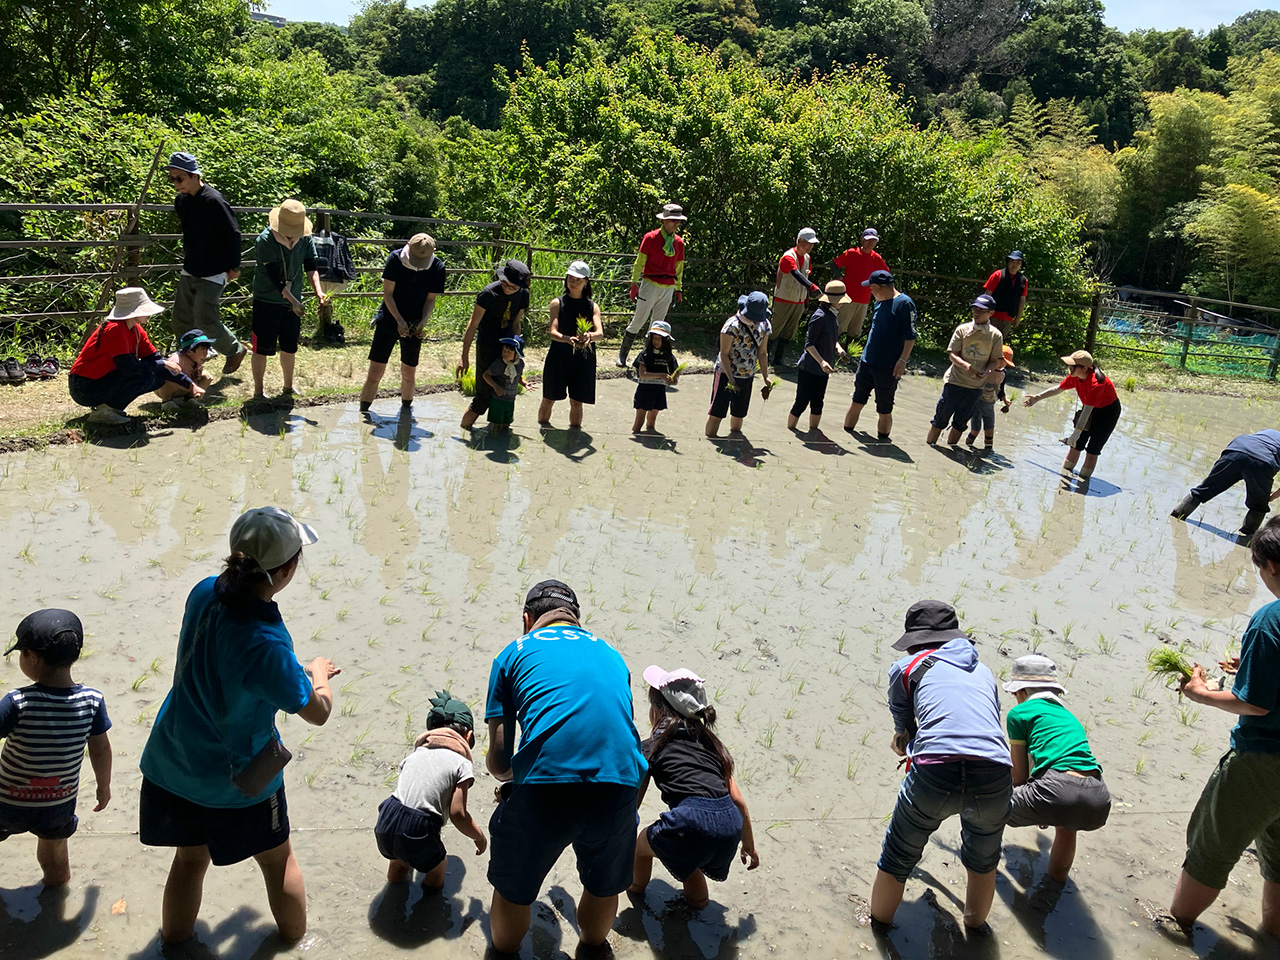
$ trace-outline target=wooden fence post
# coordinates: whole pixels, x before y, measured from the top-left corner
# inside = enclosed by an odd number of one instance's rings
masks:
[[[315,337],[315,342],[319,345],[324,344],[327,339],[326,335],[333,320],[333,305],[331,300],[327,300],[319,305],[317,310],[318,322],[318,328]],[[331,215],[329,210],[318,211],[318,224],[320,231],[325,237],[329,237],[331,230]]]
[[[1196,320],[1198,315],[1197,301],[1192,297],[1191,304],[1191,314],[1188,320],[1188,328],[1186,336],[1182,340],[1182,345],[1180,359],[1180,368],[1185,369],[1187,364],[1188,356],[1196,324]]]
[[[1091,311],[1086,334],[1085,349],[1092,354],[1095,349],[1097,332],[1099,327],[1103,302],[1103,293],[1100,289],[1094,295],[1091,307]]]

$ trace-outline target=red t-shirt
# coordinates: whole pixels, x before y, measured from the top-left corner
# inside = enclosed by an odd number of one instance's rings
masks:
[[[81,350],[69,371],[70,374],[95,380],[100,379],[116,369],[114,358],[118,356],[128,354],[142,360],[157,354],[142,325],[136,325],[131,329],[126,321],[108,321],[94,332]]]
[[[684,260],[684,240],[678,233],[673,236],[674,257],[666,254],[661,228],[644,234],[639,249],[646,258],[643,269],[643,277],[659,285],[672,286],[676,282],[676,265]]]
[[[844,279],[847,294],[854,303],[869,303],[871,294],[869,288],[861,285],[876,270],[889,270],[886,261],[875,251],[864,252],[860,246],[845,250],[833,260],[834,265],[845,270]]]
[[[1102,382],[1098,382],[1093,373],[1087,379],[1082,380],[1070,375],[1064,378],[1060,385],[1060,389],[1075,389],[1082,403],[1089,406],[1099,408],[1108,406],[1117,401],[1118,397],[1115,385],[1109,378],[1103,375]]]

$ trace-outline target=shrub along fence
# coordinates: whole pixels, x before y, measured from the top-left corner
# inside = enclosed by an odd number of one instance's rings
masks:
[[[84,332],[103,314],[116,287],[143,284],[156,300],[170,303],[181,265],[181,237],[176,216],[169,205],[114,203],[104,204],[0,203],[0,349],[15,353],[36,349],[72,354]],[[365,339],[381,293],[380,273],[388,252],[418,230],[432,233],[447,267],[448,287],[433,316],[431,335],[442,338],[459,337],[469,318],[475,293],[494,278],[494,267],[508,256],[524,259],[533,268],[531,319],[525,328],[534,344],[545,339],[546,304],[561,292],[565,266],[575,258],[592,264],[594,297],[601,305],[607,336],[616,337],[632,309],[627,294],[635,253],[556,247],[543,238],[513,239],[500,223],[401,216],[311,207],[316,232],[335,231],[347,236],[359,277],[333,295],[323,317],[309,309],[309,329],[319,330],[323,318],[343,323],[350,341]],[[738,296],[753,289],[772,290],[777,262],[694,258],[686,261],[684,304],[674,305],[670,317],[681,329],[683,346],[712,349],[720,323],[733,312]],[[1027,315],[1015,341],[1021,351],[1043,354],[1077,348],[1098,326],[1103,296],[1097,291],[1038,288],[1031,286]],[[955,324],[969,317],[968,304],[981,288],[980,278],[950,276],[893,264],[899,288],[913,297],[920,309],[920,338],[924,346],[944,347]],[[236,207],[245,246],[242,276],[223,297],[225,319],[233,329],[248,333],[253,240],[266,224],[267,207]],[[814,277],[820,284],[832,276],[820,263]],[[821,252],[825,258],[838,252],[834,247]]]

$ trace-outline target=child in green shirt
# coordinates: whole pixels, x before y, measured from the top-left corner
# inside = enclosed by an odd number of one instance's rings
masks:
[[[1065,882],[1075,857],[1077,832],[1095,830],[1107,823],[1112,801],[1082,725],[1061,700],[1066,691],[1056,680],[1056,664],[1046,656],[1028,655],[1015,660],[1012,679],[1003,688],[1019,701],[1006,717],[1012,757],[1014,790],[1009,826],[1054,826],[1055,832],[1046,874],[1059,883]]]

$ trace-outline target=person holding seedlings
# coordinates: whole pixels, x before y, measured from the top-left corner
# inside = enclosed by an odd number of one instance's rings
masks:
[[[1013,788],[1010,751],[1001,729],[999,691],[991,671],[979,661],[972,641],[959,627],[955,609],[942,601],[924,600],[911,605],[906,615],[905,632],[892,648],[907,654],[891,666],[888,677],[889,706],[895,729],[890,748],[906,759],[907,771],[884,841],[872,892],[871,913],[873,922],[891,924],[904,893],[906,881],[919,861],[929,838],[946,818],[959,814],[961,821],[960,858],[968,873],[963,918],[965,929],[982,929],[993,901],[1004,827],[1009,817]]]
[[[152,344],[143,326],[149,318],[162,312],[164,308],[150,299],[142,288],[129,287],[116,291],[114,307],[84,343],[68,374],[68,389],[71,399],[78,404],[92,408],[86,419],[88,423],[115,425],[131,422],[123,409],[144,394],[157,390],[162,384],[173,383],[199,398],[205,391],[184,373],[176,360],[162,356]]]
[[[543,396],[538,413],[539,425],[549,426],[554,404],[568,396],[570,405],[569,426],[573,429],[582,428],[583,404],[594,404],[596,387],[596,342],[603,338],[600,308],[592,298],[591,269],[584,261],[576,260],[569,265],[566,272],[564,293],[550,303],[549,335],[552,341],[545,360],[542,384]]]
[[[516,953],[530,925],[530,905],[538,898],[544,880],[566,847],[573,845],[583,892],[576,909],[580,941],[585,946],[603,945],[617,915],[618,896],[632,884],[638,820],[637,791],[647,768],[633,716],[629,670],[619,652],[581,627],[579,602],[573,590],[560,581],[546,580],[531,587],[523,606],[524,635],[506,646],[494,660],[489,679],[485,718],[489,726],[488,771],[503,784],[490,824],[491,850],[487,877],[494,888],[490,912],[492,947],[502,953]],[[519,747],[513,751],[518,723]]]
[[[1014,790],[1008,827],[1051,826],[1055,828],[1047,871],[1050,879],[1065,884],[1075,856],[1078,832],[1097,830],[1107,823],[1112,801],[1098,764],[1091,751],[1083,725],[1061,701],[1066,691],[1057,679],[1055,662],[1046,657],[1032,654],[1015,659],[1011,679],[1004,684],[1004,690],[1014,696],[1018,704],[1009,711],[1006,721],[1011,751]]]
[[[474,842],[478,856],[488,848],[486,836],[467,809],[468,790],[475,784],[471,753],[475,743],[473,714],[465,702],[456,699],[447,691],[440,691],[430,699],[431,707],[426,720],[426,731],[418,736],[413,752],[401,762],[395,792],[380,804],[374,832],[379,852],[390,861],[386,878],[391,882],[408,881],[415,869],[423,874],[422,886],[435,890],[443,888],[446,870],[446,851],[440,835],[446,815],[459,831]]]
[[[446,265],[435,253],[435,239],[426,233],[418,233],[389,254],[382,272],[382,301],[374,319],[374,331],[369,353],[369,366],[359,403],[362,414],[369,411],[387,367],[393,346],[399,344],[401,367],[401,407],[411,407],[416,387],[416,368],[419,362],[421,345],[438,297],[445,289]]]
[[[876,301],[870,331],[855,374],[855,382],[850,405],[844,420],[844,429],[851,434],[855,431],[862,411],[874,391],[876,402],[878,441],[887,442],[891,440],[892,414],[897,388],[915,344],[917,308],[911,298],[897,290],[892,274],[886,270],[875,270],[862,284]]]
[[[677,232],[687,219],[680,204],[667,203],[657,215],[661,225],[659,229],[648,232],[643,237],[634,263],[629,294],[635,305],[634,313],[623,333],[616,366],[625,369],[631,344],[654,322],[665,320],[672,301],[681,302],[685,251],[684,238]]]
[[[1254,613],[1243,635],[1239,657],[1221,665],[1235,677],[1230,691],[1209,685],[1203,667],[1195,664],[1191,678],[1182,682],[1181,692],[1190,700],[1240,717],[1231,734],[1230,746],[1206,784],[1187,825],[1187,852],[1169,912],[1188,931],[1226,886],[1230,873],[1247,847],[1254,844],[1263,881],[1260,929],[1272,938],[1280,937],[1280,644],[1280,602],[1272,601]],[[1280,518],[1272,517],[1253,537],[1250,547],[1252,560],[1271,595],[1280,598]]]
[[[942,429],[951,423],[947,443],[952,446],[958,444],[963,430],[969,425],[974,410],[981,398],[988,376],[1003,366],[1003,336],[990,322],[995,302],[989,295],[981,294],[971,304],[972,320],[957,326],[948,345],[950,364],[944,374],[943,387],[927,437],[927,443],[932,446],[938,442]]]
[[[680,368],[673,353],[674,338],[672,334],[670,324],[665,321],[655,321],[650,328],[645,348],[636,356],[635,371],[637,386],[633,401],[635,416],[633,423],[633,432],[638,433],[643,428],[649,431],[655,431],[657,414],[661,411],[667,409],[666,386],[677,382]]]
[[[991,321],[1004,337],[1020,324],[1027,297],[1028,281],[1023,271],[1023,253],[1014,249],[1007,257],[1005,267],[992,273],[984,285],[984,289],[996,301]]]
[[[24,616],[4,657],[18,650],[18,667],[34,683],[14,690],[0,698],[0,738],[5,738],[0,757],[0,841],[27,831],[37,837],[36,856],[46,888],[66,885],[71,877],[67,840],[78,828],[76,809],[81,766],[86,750],[96,779],[96,813],[106,808],[111,798],[112,752],[107,732],[112,726],[101,691],[75,683],[70,670],[82,653],[84,635],[81,621],[72,611],[48,607]]]
[[[669,671],[651,665],[642,674],[649,687],[649,718],[653,734],[641,744],[650,768],[638,791],[636,806],[640,805],[651,779],[669,808],[655,823],[641,829],[637,838],[633,881],[627,892],[641,897],[650,880],[655,856],[682,883],[687,904],[699,910],[709,902],[707,878],[723,883],[741,843],[741,861],[752,871],[760,865],[748,809],[733,774],[734,764],[731,755],[714,731],[716,712],[707,699],[704,680],[685,668]]]
[[[461,359],[455,371],[457,377],[470,368],[470,351],[474,339],[476,351],[476,375],[474,391],[470,406],[460,422],[463,429],[470,429],[478,417],[487,411],[494,394],[483,375],[502,354],[500,340],[521,335],[522,321],[529,304],[529,287],[532,276],[529,267],[519,260],[508,259],[498,268],[498,280],[485,286],[477,296],[472,315],[464,333]]]
[[[1200,505],[1216,497],[1243,479],[1245,486],[1246,515],[1239,531],[1241,536],[1249,537],[1258,529],[1269,510],[1269,503],[1280,497],[1280,488],[1272,492],[1276,475],[1280,470],[1280,431],[1266,429],[1252,434],[1238,436],[1227,445],[1205,479],[1188,493],[1173,509],[1170,516],[1183,521]]]
[[[165,172],[176,192],[174,208],[183,230],[183,263],[175,293],[171,323],[174,336],[179,339],[191,329],[208,330],[224,359],[223,375],[233,374],[245,359],[247,349],[220,319],[220,300],[227,285],[240,276],[242,235],[235,214],[221,193],[204,182],[198,162],[191,153],[178,152],[171,154]]]
[[[283,941],[298,941],[306,933],[306,898],[302,873],[292,849],[282,770],[291,758],[274,725],[275,712],[283,710],[319,727],[330,718],[333,700],[328,680],[340,672],[328,658],[317,657],[304,669],[295,656],[292,639],[273,598],[288,587],[299,570],[304,546],[318,542],[315,531],[278,507],[260,507],[245,511],[230,527],[230,552],[221,575],[200,581],[186,600],[172,685],[156,717],[141,756],[140,839],[145,846],[177,847],[164,892],[160,938],[169,945],[193,938],[209,864],[223,866],[254,858],[263,874],[270,908]]]
[[[166,359],[166,363],[176,360],[179,370],[191,380],[194,385],[203,389],[210,381],[204,370],[204,365],[211,353],[215,341],[198,328],[192,328],[179,338],[176,351]],[[178,412],[185,409],[199,409],[201,406],[192,389],[186,389],[172,381],[165,381],[154,391],[162,402],[162,410],[169,412]]]
[[[985,449],[989,451],[993,449],[995,422],[995,404],[998,399],[1002,402],[1002,412],[1008,414],[1010,403],[1006,396],[1004,388],[1005,378],[1004,370],[1013,368],[1013,349],[1007,344],[1002,347],[1003,357],[998,369],[992,372],[985,380],[981,396],[972,416],[970,424],[970,432],[966,440],[967,445],[974,446],[980,428],[985,434]]]
[[[788,417],[788,429],[796,430],[799,418],[806,408],[810,410],[809,431],[817,431],[824,407],[824,401],[830,375],[839,359],[844,356],[844,349],[838,344],[839,332],[838,312],[848,301],[844,281],[834,280],[827,283],[818,304],[810,316],[806,329],[805,349],[797,365],[797,382],[796,397]]]
[[[497,430],[507,430],[513,421],[515,400],[522,387],[528,389],[529,385],[523,377],[524,364],[523,355],[523,339],[517,336],[504,338],[499,341],[501,354],[483,373],[483,378],[492,395],[488,410],[488,423]]]
[[[1073,473],[1081,452],[1085,452],[1084,464],[1079,473],[1080,480],[1087,480],[1092,476],[1099,456],[1117,425],[1121,412],[1121,406],[1114,383],[1097,367],[1091,354],[1084,350],[1079,350],[1070,355],[1060,358],[1067,367],[1067,375],[1058,386],[1048,389],[1037,395],[1028,395],[1024,400],[1024,406],[1030,407],[1041,400],[1070,389],[1075,389],[1082,405],[1075,415],[1073,432],[1061,441],[1070,448],[1063,462],[1062,470]]]
[[[288,398],[295,395],[294,380],[295,362],[301,334],[301,319],[304,315],[303,292],[304,275],[309,282],[320,306],[327,302],[318,274],[320,262],[312,234],[312,221],[307,217],[305,206],[296,199],[287,199],[269,212],[269,225],[259,234],[255,243],[256,268],[254,272],[252,311],[252,356],[251,363],[255,400],[265,399],[264,380],[268,358],[278,353],[283,383],[281,396]]]
[[[844,347],[847,352],[851,343],[859,338],[866,318],[872,294],[866,282],[874,271],[890,272],[887,263],[875,249],[880,238],[875,228],[865,228],[862,233],[859,246],[849,248],[832,260],[832,268],[844,270],[843,280],[850,298],[838,308],[838,322],[840,335],[844,338]]]
[[[788,343],[796,336],[807,298],[821,293],[820,287],[811,279],[811,252],[819,242],[816,232],[811,228],[805,227],[797,235],[795,245],[781,256],[777,268],[773,301],[773,311],[775,315],[773,365],[780,366]]]
[[[737,313],[726,321],[721,330],[719,341],[719,352],[713,373],[713,391],[705,433],[708,438],[716,438],[722,419],[729,413],[731,431],[738,432],[749,409],[751,397],[751,386],[758,367],[764,382],[762,393],[766,398],[770,387],[768,372],[768,342],[771,329],[767,295],[759,290],[739,299]]]

